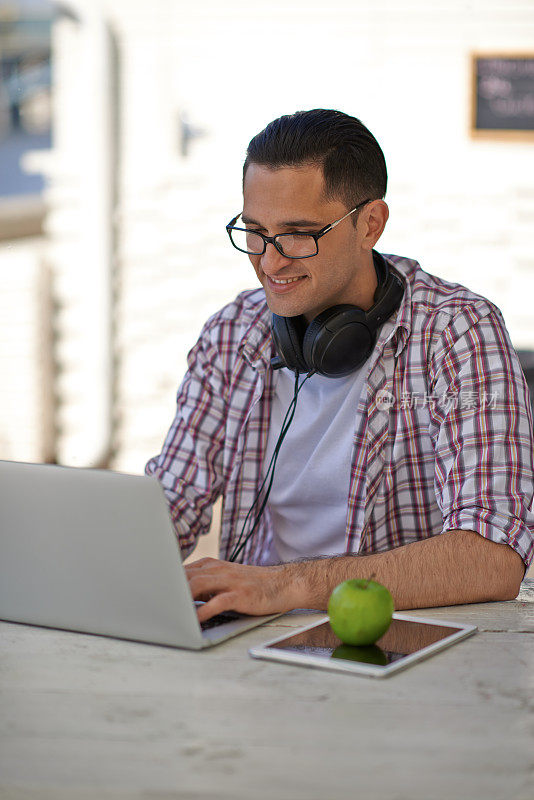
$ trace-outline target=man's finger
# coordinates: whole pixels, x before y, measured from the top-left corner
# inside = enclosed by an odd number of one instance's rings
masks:
[[[232,605],[230,593],[222,593],[216,595],[206,602],[201,606],[197,607],[197,614],[199,622],[201,623],[222,612],[232,610]]]
[[[192,595],[194,599],[201,599],[205,596],[216,594],[225,591],[228,587],[228,581],[222,576],[210,574],[206,575],[198,573],[188,578],[189,586]]]
[[[183,566],[187,576],[188,573],[197,571],[204,568],[210,564],[218,564],[220,560],[209,557],[204,557],[198,560]]]

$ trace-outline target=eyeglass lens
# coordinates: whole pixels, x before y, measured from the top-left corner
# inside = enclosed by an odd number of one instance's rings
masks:
[[[294,258],[315,255],[317,251],[316,243],[313,237],[307,234],[281,234],[276,237],[277,245],[284,255]],[[233,244],[239,249],[251,254],[259,254],[263,253],[264,247],[264,240],[257,234],[250,231],[235,229],[231,229],[231,236]]]

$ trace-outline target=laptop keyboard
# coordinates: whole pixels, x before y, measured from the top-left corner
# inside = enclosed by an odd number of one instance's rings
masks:
[[[230,611],[218,614],[205,621],[200,624],[202,631],[213,628],[225,623],[238,619],[242,616],[235,612]]]

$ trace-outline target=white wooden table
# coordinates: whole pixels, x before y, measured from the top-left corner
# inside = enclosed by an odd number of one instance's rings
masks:
[[[0,796],[1,800],[147,798],[158,800],[202,798],[308,800],[367,798],[374,800],[534,800],[534,580],[526,580],[516,601],[418,611],[423,615],[477,624],[480,633],[385,681],[252,660],[246,648],[314,619],[302,614],[290,615],[201,653],[0,622]]]

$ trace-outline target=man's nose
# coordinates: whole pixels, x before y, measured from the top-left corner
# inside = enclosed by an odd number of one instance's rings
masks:
[[[286,267],[291,263],[292,259],[282,255],[272,243],[267,243],[265,253],[260,258],[260,265],[264,272],[269,275],[274,275],[280,270]]]

